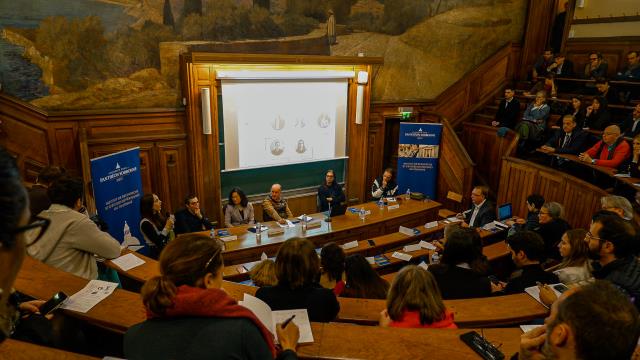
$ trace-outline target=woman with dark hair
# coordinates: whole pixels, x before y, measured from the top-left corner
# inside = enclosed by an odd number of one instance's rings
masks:
[[[592,103],[586,110],[584,125],[583,127],[588,128],[592,130],[598,130],[602,131],[606,127],[610,125],[610,113],[608,110],[608,104],[606,98],[599,96],[593,99]]]
[[[161,213],[162,202],[156,194],[145,194],[140,201],[140,209],[142,219],[139,224],[140,230],[149,249],[149,257],[157,259],[159,255],[172,236],[172,231],[174,227],[174,217],[165,218]]]
[[[453,320],[454,314],[446,308],[435,280],[431,273],[415,265],[410,265],[404,267],[393,280],[387,298],[387,308],[381,312],[379,324],[384,327],[419,328],[446,328],[453,329],[457,328]]]
[[[449,235],[445,244],[442,258],[440,264],[429,265],[428,270],[434,277],[444,299],[460,299],[482,297],[486,297],[491,295],[492,291],[498,291],[501,289],[493,286],[489,278],[473,270],[472,265],[483,257],[481,247],[475,246],[472,233],[478,234],[475,230],[469,229],[459,229]]]
[[[44,301],[37,300],[26,302],[20,302],[19,297],[13,290],[13,285],[24,259],[26,247],[32,245],[39,240],[46,230],[49,224],[49,220],[37,217],[29,224],[30,216],[28,197],[26,190],[22,184],[17,166],[13,157],[0,147],[0,343],[10,336],[15,339],[35,342],[45,345],[51,345],[52,330],[49,323],[38,311]],[[29,245],[27,242],[26,231],[31,233]]]
[[[142,300],[147,310],[147,321],[133,326],[126,333],[124,339],[124,354],[129,359],[207,359],[211,358],[258,359],[275,358],[276,352],[272,334],[251,311],[241,306],[222,289],[223,271],[222,244],[205,235],[186,234],[169,243],[161,254],[159,262],[160,274],[145,283],[141,291]],[[284,351],[278,358],[296,359],[295,350],[299,334],[296,324],[289,323],[284,329],[278,324],[276,330],[279,341]]]
[[[256,292],[256,296],[268,304],[272,310],[307,309],[310,321],[323,322],[329,322],[335,319],[339,311],[339,304],[332,290],[321,287],[317,281],[320,271],[320,266],[318,257],[312,242],[306,239],[292,238],[283,243],[276,256],[276,275],[278,279],[278,285],[270,287],[262,287]]]
[[[248,199],[244,192],[239,188],[235,187],[229,193],[228,203],[225,208],[225,227],[231,227],[246,224],[252,224],[255,222],[254,217],[254,211],[251,203],[249,203]]]
[[[332,170],[327,170],[325,174],[325,179],[322,185],[318,189],[317,199],[318,205],[318,211],[321,212],[327,211],[331,206],[331,216],[344,214],[345,210],[343,203],[346,198],[342,188],[335,179],[335,172]]]
[[[545,270],[552,272],[557,275],[560,281],[566,285],[573,285],[592,278],[592,270],[590,265],[588,244],[585,239],[587,231],[583,229],[574,229],[566,232],[562,237],[558,247],[559,252],[562,257],[561,263]]]
[[[345,282],[343,281],[345,264],[345,255],[344,250],[340,246],[333,242],[329,242],[322,247],[320,255],[321,261],[321,268],[320,285],[325,288],[332,289],[336,296],[340,296],[345,286]]]
[[[341,295],[343,297],[371,299],[386,299],[389,288],[389,283],[378,275],[373,269],[364,256],[357,254],[348,256],[345,260],[345,269],[346,285],[344,290]]]
[[[581,95],[576,95],[571,98],[571,102],[565,110],[563,115],[571,115],[575,118],[575,123],[580,127],[584,127],[584,125],[586,114],[583,98]]]

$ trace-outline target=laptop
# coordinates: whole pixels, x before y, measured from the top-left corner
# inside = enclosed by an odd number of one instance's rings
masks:
[[[512,204],[510,203],[506,203],[504,204],[499,206],[498,209],[498,221],[503,221],[511,218],[512,216]]]

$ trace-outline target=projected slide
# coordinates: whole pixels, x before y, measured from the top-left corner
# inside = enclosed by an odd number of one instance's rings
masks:
[[[225,151],[225,170],[288,164],[345,157],[346,139],[347,79],[335,80],[222,80]]]

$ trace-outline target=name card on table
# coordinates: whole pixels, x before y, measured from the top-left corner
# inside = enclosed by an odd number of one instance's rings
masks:
[[[399,227],[399,232],[406,235],[410,236],[414,236],[415,234],[414,229],[402,226]]]
[[[220,239],[221,240],[225,242],[233,241],[237,240],[237,236],[235,235],[231,235],[229,236],[221,236]]]
[[[417,266],[422,268],[426,271],[428,271],[428,264],[427,264],[423,261],[421,261]]]
[[[358,241],[356,240],[349,242],[342,245],[342,247],[345,251],[346,250],[354,248],[357,248],[358,246]]]
[[[115,259],[111,260],[113,264],[117,265],[119,267],[124,271],[127,271],[141,265],[145,263],[145,261],[139,258],[131,253],[126,254]]]
[[[419,246],[422,248],[429,250],[436,250],[437,248],[436,246],[426,241],[423,240],[419,242],[418,246]]]
[[[271,229],[267,232],[268,236],[275,236],[279,235],[284,234],[284,229],[282,228],[278,228],[276,229]]]
[[[433,222],[429,222],[425,224],[425,228],[430,229],[428,228],[433,228],[438,226],[438,221],[431,221]]]
[[[398,204],[394,204],[396,205],[391,205],[387,206],[388,211],[389,210],[392,210],[399,209],[400,205]]]
[[[264,251],[261,255],[261,261],[263,261],[267,259],[268,259],[268,257],[266,253]]]
[[[420,244],[413,244],[411,245],[407,245],[403,247],[403,251],[406,252],[411,252],[421,250],[421,248]]]
[[[321,227],[321,222],[319,221],[315,221],[317,222],[312,222],[307,224],[307,229],[312,229]]]
[[[411,255],[398,252],[394,252],[392,255],[392,257],[400,260],[407,261],[407,262],[411,260],[412,256]]]
[[[375,263],[375,259],[372,255],[372,257],[366,257],[366,260],[370,263],[368,264],[374,265]]]

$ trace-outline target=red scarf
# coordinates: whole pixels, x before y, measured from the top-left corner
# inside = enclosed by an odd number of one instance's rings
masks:
[[[154,314],[151,310],[147,308],[147,319],[156,318],[189,316],[232,318],[245,318],[250,320],[258,327],[270,350],[274,358],[276,357],[276,350],[273,335],[250,310],[240,305],[224,291],[220,289],[205,289],[183,285],[178,288],[177,293],[173,300],[173,306],[166,309],[165,314],[161,315]]]

